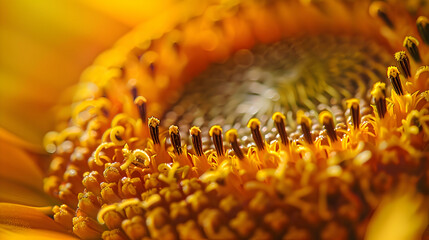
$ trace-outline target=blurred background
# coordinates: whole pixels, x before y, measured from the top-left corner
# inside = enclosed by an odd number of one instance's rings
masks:
[[[52,128],[53,120],[51,109],[59,98],[63,90],[79,80],[79,76],[85,67],[90,65],[93,60],[99,53],[113,45],[116,40],[138,23],[142,22],[167,8],[172,0],[143,1],[129,0],[116,1],[112,0],[45,0],[41,1],[25,0],[0,0],[0,127],[32,143],[40,144],[44,134]]]

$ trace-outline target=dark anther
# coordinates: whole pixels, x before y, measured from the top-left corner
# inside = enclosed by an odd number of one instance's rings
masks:
[[[152,139],[155,145],[156,144],[160,144],[159,135],[159,126],[160,122],[157,118],[153,117],[150,117],[148,121],[148,125],[150,130],[150,134]]]
[[[227,140],[231,145],[231,146],[234,151],[236,155],[240,160],[244,159],[244,154],[241,149],[238,143],[238,137],[237,130],[235,129],[231,129],[226,132],[226,136]]]
[[[209,135],[212,137],[215,148],[218,155],[219,156],[223,156],[224,154],[223,142],[222,137],[222,129],[220,126],[216,125],[210,128]]]
[[[181,155],[182,154],[181,141],[179,130],[180,129],[176,126],[172,125],[169,128],[170,140],[175,152],[179,155]]]

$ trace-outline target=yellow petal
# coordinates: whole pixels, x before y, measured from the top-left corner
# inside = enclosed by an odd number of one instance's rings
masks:
[[[91,0],[93,1],[78,0],[83,4],[88,5],[88,6],[106,14],[119,21],[131,26],[135,25],[153,17],[166,9],[167,7],[172,5],[176,1],[172,0],[144,1],[126,0],[119,1],[113,0]]]
[[[399,192],[390,196],[386,196],[378,207],[368,226],[366,237],[367,240],[386,239],[409,240],[414,239],[420,239],[429,223],[429,197],[421,194],[413,192],[413,187],[405,191]]]

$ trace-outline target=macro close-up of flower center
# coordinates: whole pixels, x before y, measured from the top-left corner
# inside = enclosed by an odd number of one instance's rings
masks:
[[[78,83],[72,89],[68,100],[59,101],[55,109],[56,121],[44,138],[43,146],[48,155],[43,180],[43,191],[55,200],[53,206],[37,209],[65,234],[82,239],[386,239],[429,239],[429,66],[429,7],[424,1],[305,1],[301,0],[239,1],[178,1],[172,9],[141,23],[122,37],[108,50],[100,54],[82,74]]]

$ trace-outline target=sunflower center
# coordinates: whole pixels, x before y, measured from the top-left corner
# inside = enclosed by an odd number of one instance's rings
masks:
[[[385,80],[385,66],[391,63],[391,57],[387,50],[373,42],[353,37],[329,36],[319,36],[284,40],[273,44],[256,46],[251,50],[239,50],[234,56],[224,63],[213,65],[184,87],[183,93],[166,113],[162,122],[166,127],[172,124],[177,124],[182,132],[182,136],[188,136],[187,131],[193,126],[199,126],[203,133],[207,133],[210,126],[217,124],[222,126],[226,129],[231,128],[240,129],[239,135],[248,137],[247,120],[257,117],[262,122],[262,132],[268,140],[275,139],[271,130],[275,124],[269,120],[272,113],[277,112],[283,112],[289,120],[287,124],[292,131],[296,129],[296,125],[293,114],[299,109],[305,110],[317,124],[317,112],[326,109],[331,111],[338,122],[344,122],[345,99],[354,97],[360,99],[365,106],[369,101],[368,90],[373,83]],[[321,129],[320,125],[314,124],[313,130]],[[245,144],[252,142],[248,138],[243,139]]]

